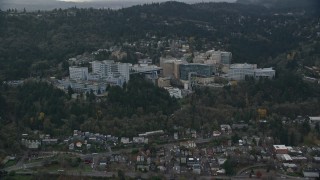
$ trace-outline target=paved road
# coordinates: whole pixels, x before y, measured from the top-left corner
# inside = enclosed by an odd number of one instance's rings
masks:
[[[131,153],[131,151],[137,148],[131,148],[123,149],[115,151],[112,151],[110,147],[109,152],[108,152],[92,154],[83,154],[75,152],[70,152],[54,151],[50,153],[55,154],[69,154],[77,156],[83,159],[87,157],[93,157],[94,159],[94,161],[101,157],[109,156],[115,154],[127,153]],[[26,153],[20,162],[15,165],[10,167],[4,168],[5,171],[15,171],[23,169],[27,169],[30,168],[43,166],[46,162],[48,160],[44,159],[42,161],[31,163],[25,163],[24,164],[23,159],[25,159]],[[193,140],[196,144],[207,143],[211,141],[211,140],[219,138],[220,137],[211,137],[213,138],[202,139],[204,138],[191,139],[192,142]],[[175,145],[179,145],[180,142],[178,141],[176,142],[172,142],[170,143],[157,145],[157,148],[171,146]]]
[[[78,176],[93,177],[110,177],[108,178],[115,176],[117,177],[117,172],[107,172],[97,171],[89,172],[69,171],[65,171],[63,172],[48,172],[48,174],[57,175],[61,174],[66,175]],[[160,175],[155,173],[150,173],[132,172],[125,172],[125,176],[133,178],[140,177],[144,179],[148,179],[152,177],[153,176]],[[197,179],[205,180],[206,179],[210,180],[215,179],[220,179],[231,180],[231,177],[225,176],[198,176]],[[17,172],[17,174],[28,174],[28,175],[38,173],[35,171],[26,171],[24,172]],[[166,179],[170,179],[171,177],[171,175],[167,174],[162,174]]]
[[[237,172],[237,174],[238,176],[242,174],[244,172],[248,170],[249,170],[262,167],[266,167],[269,165],[263,164],[258,164],[250,166],[249,166],[242,169]]]
[[[16,166],[22,166],[23,165],[25,160],[27,159],[28,155],[28,151],[24,152],[24,154],[20,160],[16,163]]]
[[[44,161],[39,161],[41,162],[36,162],[32,163],[17,165],[5,168],[4,170],[9,172],[10,171],[15,171],[23,169],[27,169],[35,167],[39,167],[44,165]]]

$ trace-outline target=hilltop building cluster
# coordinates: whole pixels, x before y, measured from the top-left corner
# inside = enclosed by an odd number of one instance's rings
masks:
[[[105,60],[103,61],[96,61],[90,62],[92,67],[92,71],[93,72],[89,73],[89,68],[85,67],[73,66],[69,67],[69,78],[60,81],[61,88],[66,90],[70,87],[76,92],[80,93],[93,91],[94,94],[100,94],[105,92],[108,85],[115,85],[122,86],[126,82],[128,82],[130,78],[129,69],[129,63],[122,63],[116,62],[112,60]]]
[[[275,77],[275,70],[272,68],[257,68],[257,65],[255,64],[249,64],[243,63],[245,64],[231,64],[227,73],[227,78],[230,80],[245,80],[246,77],[253,77],[257,79],[262,78],[268,78],[270,79]]]
[[[137,51],[135,54],[138,58],[138,64],[122,63],[111,60],[98,61],[93,58],[87,57],[71,58],[69,62],[73,65],[69,67],[69,77],[58,81],[58,87],[64,90],[71,88],[77,93],[83,93],[92,92],[97,95],[105,93],[107,86],[121,86],[130,80],[130,75],[137,74],[144,74],[146,78],[150,80],[155,84],[166,89],[172,97],[181,98],[191,92],[194,87],[199,86],[204,86],[216,88],[220,88],[226,85],[230,85],[232,81],[241,81],[249,77],[257,79],[262,78],[267,78],[271,79],[275,77],[275,71],[272,67],[268,68],[258,68],[256,64],[232,64],[232,53],[227,51],[211,50],[204,52],[190,52],[189,46],[180,41],[178,45],[172,44],[170,50],[165,51],[159,61],[160,68],[150,58],[143,56],[145,55]],[[107,52],[121,51],[116,48],[100,49],[92,53],[92,55],[99,55],[100,53]],[[84,64],[91,64],[90,71],[88,67],[83,67]],[[173,57],[172,53],[177,55]],[[184,87],[183,89],[177,87]],[[182,47],[179,49],[176,47]]]
[[[245,63],[241,64],[232,64],[232,54],[231,52],[211,50],[204,53],[197,52],[192,55],[189,55],[189,60],[187,54],[186,54],[180,58],[168,57],[160,57],[160,66],[163,70],[162,74],[162,78],[158,78],[158,85],[161,87],[166,87],[171,95],[175,97],[179,97],[175,94],[181,94],[181,92],[176,92],[180,89],[170,87],[170,80],[174,79],[181,82],[184,86],[184,90],[192,90],[192,87],[197,86],[222,87],[229,84],[226,82],[235,81],[240,81],[244,80],[248,77],[252,77],[256,79],[263,78],[267,78],[271,79],[275,77],[275,70],[272,68],[257,68],[257,64],[249,64]],[[217,81],[224,79],[226,83],[224,84]]]
[[[246,76],[250,77],[261,78],[273,78],[275,75],[275,70],[272,68],[257,68],[257,64],[246,64],[248,63],[240,64],[231,64],[232,60],[232,54],[233,53],[229,52],[211,50],[204,53],[199,53],[193,58],[193,62],[188,62],[185,60],[169,57],[160,57],[160,65],[163,69],[163,77],[175,78],[184,81],[190,81],[189,77],[191,72],[198,77],[206,78],[210,77],[219,76],[226,78],[230,80],[244,80]]]

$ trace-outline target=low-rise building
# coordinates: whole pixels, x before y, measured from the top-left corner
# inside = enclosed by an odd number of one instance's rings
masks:
[[[220,124],[221,132],[221,133],[230,134],[232,133],[232,127],[231,129],[230,125],[226,124],[222,124],[221,126]]]
[[[148,138],[142,137],[133,137],[133,143],[138,144],[148,144]]]
[[[169,93],[171,97],[180,98],[182,98],[182,91],[178,88],[168,87],[164,87],[164,89],[166,89]]]
[[[320,116],[316,116],[312,117],[310,115],[309,119],[310,123],[315,123],[320,122]]]
[[[292,159],[290,155],[286,154],[277,154],[277,157],[280,161],[285,162],[292,162]]]
[[[279,154],[288,154],[288,148],[284,145],[273,145],[273,149],[274,153]]]
[[[272,68],[258,68],[260,69],[255,69],[254,72],[254,77],[258,79],[259,78],[267,78],[271,79],[275,77],[275,70]]]
[[[22,145],[23,145],[29,149],[37,149],[41,146],[41,142],[37,140],[33,140],[23,139],[21,141]]]
[[[43,139],[42,142],[43,145],[53,145],[58,143],[58,139]]]
[[[158,81],[158,87],[169,87],[170,85],[170,78],[168,77],[164,77],[166,78],[159,78]]]
[[[130,138],[122,137],[121,138],[120,142],[124,144],[128,144],[131,143],[129,139]]]

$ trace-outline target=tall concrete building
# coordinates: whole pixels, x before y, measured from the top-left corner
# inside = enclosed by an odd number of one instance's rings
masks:
[[[163,69],[163,77],[167,77],[174,78],[172,77],[179,79],[179,76],[180,72],[179,68],[181,64],[185,64],[187,62],[180,60],[179,60],[175,58],[165,58],[161,57],[160,60],[160,65]]]
[[[232,53],[230,52],[221,52],[221,64],[228,64],[226,65],[231,64],[232,60]]]
[[[181,61],[175,61],[174,64],[173,72],[173,76],[177,79],[180,79],[180,65],[183,64],[187,64],[185,62]]]
[[[87,80],[88,78],[88,67],[84,67],[72,66],[73,67],[69,67],[69,69],[70,79],[75,80]]]
[[[128,63],[116,63],[116,69],[117,67],[116,71],[119,72],[120,75],[124,77],[126,82],[128,82],[130,80],[129,65]]]
[[[174,75],[173,76],[174,70],[174,61],[168,61],[164,62],[162,66],[163,70],[163,75],[164,77],[168,77],[172,78]]]
[[[111,77],[114,78],[121,76],[124,77],[125,81],[128,82],[130,78],[129,68],[129,64],[127,63],[123,63],[115,62],[112,60],[105,60],[103,61],[93,61],[92,64],[92,70],[93,74],[99,75],[101,79],[106,79],[106,78],[110,79]]]
[[[111,65],[115,63],[114,62],[113,60],[106,60],[102,61],[93,61],[92,64],[92,73],[95,74],[99,75],[101,77],[99,78],[104,78],[111,74]]]
[[[211,51],[208,51],[205,53],[207,61],[206,59],[206,62],[203,63],[208,64],[220,64],[221,62],[221,51],[209,50]]]

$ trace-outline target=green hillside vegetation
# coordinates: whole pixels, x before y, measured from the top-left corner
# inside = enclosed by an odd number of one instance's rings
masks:
[[[136,6],[119,10],[79,9],[75,8],[64,10],[58,9],[50,12],[40,11],[14,16],[15,10],[1,11],[0,16],[0,64],[2,68],[0,75],[1,80],[25,78],[34,75],[35,70],[40,69],[44,71],[54,68],[59,68],[58,64],[71,57],[101,48],[106,48],[113,44],[120,44],[124,42],[132,42],[143,39],[150,40],[146,35],[154,35],[159,40],[164,37],[169,38],[195,39],[191,47],[195,50],[203,50],[205,45],[208,49],[213,47],[232,51],[235,62],[241,62],[246,61],[252,63],[264,64],[275,58],[280,54],[299,48],[303,44],[317,38],[315,26],[318,22],[314,14],[305,11],[305,15],[286,16],[284,15],[274,16],[275,13],[286,14],[288,10],[270,10],[261,6],[220,3],[202,3],[191,5],[175,2],[168,2]],[[53,76],[57,72],[50,72],[42,75]],[[71,11],[75,16],[70,15]]]
[[[163,89],[156,87],[139,76],[132,79],[124,89],[117,87],[109,87],[107,99],[103,99],[97,104],[94,97],[89,94],[82,96],[87,96],[87,100],[76,99],[70,99],[70,97],[62,91],[55,88],[45,82],[37,82],[31,81],[18,88],[4,88],[2,91],[10,101],[5,103],[5,98],[1,98],[3,106],[9,107],[5,112],[0,122],[2,123],[0,136],[5,141],[1,141],[0,148],[10,147],[9,143],[16,142],[22,133],[32,130],[39,130],[54,136],[70,135],[74,129],[80,129],[84,131],[98,132],[108,134],[133,136],[146,131],[165,129],[167,117],[175,111],[179,106],[177,100],[170,97],[168,92]],[[8,137],[12,136],[13,140]]]
[[[320,86],[302,81],[303,66],[319,66],[319,19],[314,13],[287,15],[288,10],[269,10],[265,7],[253,5],[239,5],[223,3],[201,3],[193,5],[172,2],[135,6],[118,10],[77,9],[57,10],[47,12],[43,11],[17,14],[12,10],[0,13],[0,81],[32,77],[46,77],[66,74],[67,66],[66,60],[79,54],[89,53],[100,48],[108,48],[114,45],[121,46],[124,42],[132,43],[138,41],[152,42],[152,47],[143,49],[143,53],[149,53],[155,63],[164,51],[164,47],[157,47],[157,42],[164,39],[183,39],[189,43],[192,51],[204,51],[213,48],[232,51],[234,62],[257,63],[260,67],[273,66],[277,71],[277,77],[272,80],[263,79],[257,80],[249,79],[234,86],[228,86],[221,89],[198,88],[194,93],[181,100],[170,97],[168,92],[144,80],[141,76],[134,77],[123,87],[108,87],[107,91],[108,95],[104,98],[97,98],[91,93],[83,94],[77,99],[71,99],[69,94],[55,88],[44,80],[31,80],[18,87],[0,86],[0,154],[18,153],[21,149],[20,142],[21,134],[37,130],[56,137],[62,137],[70,135],[74,129],[99,133],[130,137],[142,132],[162,129],[169,133],[177,130],[173,127],[193,128],[206,134],[219,129],[219,125],[223,123],[245,122],[255,127],[247,130],[250,135],[262,133],[270,136],[274,135],[278,143],[295,145],[307,141],[310,128],[307,123],[302,124],[283,125],[280,121],[284,118],[294,119],[299,115],[319,115]],[[258,124],[257,108],[266,108],[268,112],[268,128]],[[139,47],[127,48],[122,49],[131,53],[140,50]],[[311,132],[318,136],[320,132],[319,128]],[[135,58],[128,58],[127,61],[134,62]]]

